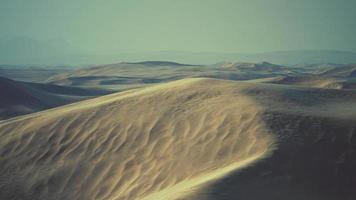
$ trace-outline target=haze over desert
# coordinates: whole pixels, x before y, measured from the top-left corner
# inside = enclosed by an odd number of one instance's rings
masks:
[[[356,1],[352,0],[256,0],[252,1],[236,0],[108,0],[104,1],[86,0],[0,0],[0,200],[356,200]]]

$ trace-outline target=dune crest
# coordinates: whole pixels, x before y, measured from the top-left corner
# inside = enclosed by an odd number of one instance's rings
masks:
[[[247,86],[233,82],[208,79],[187,79],[166,84],[109,95],[2,122],[0,126],[0,181],[0,198],[31,199],[151,199],[149,195],[156,195],[166,191],[176,193],[218,178],[231,171],[253,161],[270,150],[274,139],[260,118],[264,109],[241,91]],[[176,198],[171,194],[167,194],[169,198]]]
[[[212,170],[192,179],[180,182],[172,187],[166,188],[162,190],[144,197],[142,200],[173,200],[183,198],[188,196],[195,191],[200,189],[204,189],[204,186],[208,186],[210,182],[222,178],[230,173],[234,171],[240,170],[247,166],[251,165],[261,159],[265,156],[266,152],[264,152],[259,155],[254,155],[244,160],[242,160],[224,167]]]

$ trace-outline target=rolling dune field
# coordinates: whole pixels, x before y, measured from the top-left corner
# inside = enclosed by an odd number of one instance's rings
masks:
[[[338,195],[343,199],[350,200],[356,198],[356,193],[353,189],[356,178],[354,157],[356,142],[355,134],[356,126],[356,92],[352,91],[298,87],[263,83],[228,81],[203,78],[192,78],[112,94],[0,122],[0,199],[29,199],[50,200],[69,199],[86,200],[90,199],[107,200],[124,200],[229,199],[254,200],[261,199],[286,199],[291,194],[295,194],[292,199],[335,199]],[[304,191],[302,195],[297,195],[300,191]]]

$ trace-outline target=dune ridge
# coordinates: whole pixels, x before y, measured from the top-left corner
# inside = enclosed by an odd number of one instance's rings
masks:
[[[0,123],[0,178],[1,198],[32,199],[144,199],[170,188],[179,192],[180,185],[198,186],[207,181],[215,179],[239,167],[251,162],[269,150],[274,140],[260,119],[263,109],[247,96],[241,93],[243,86],[239,87],[233,82],[204,79],[189,79],[147,88],[109,95],[6,121]],[[214,87],[206,86],[214,83]],[[169,196],[173,199],[177,196]]]
[[[240,199],[258,200],[262,199],[317,200],[335,200],[339,199],[352,200],[356,198],[355,185],[356,175],[355,171],[356,163],[355,159],[356,153],[356,92],[352,90],[334,89],[306,88],[302,87],[259,83],[251,84],[245,88],[243,93],[254,99],[261,106],[266,108],[262,118],[264,123],[274,136],[276,148],[271,154],[258,162],[237,173],[233,172],[219,180],[214,181],[208,188],[196,193],[192,197],[182,198],[186,200],[217,200]]]
[[[333,200],[338,199],[353,200],[356,194],[353,188],[355,177],[356,131],[356,92],[352,90],[310,88],[273,84],[196,78],[177,81],[100,97],[0,122],[0,199],[44,199],[55,200],[59,199],[142,200],[165,199],[170,200],[221,200],[243,198],[258,200],[262,198],[277,199]]]
[[[189,180],[180,182],[173,186],[149,195],[143,198],[143,200],[162,200],[171,199],[171,200],[184,198],[197,191],[203,189],[209,185],[212,181],[220,179],[235,171],[241,170],[245,167],[249,166],[266,156],[266,152],[263,152],[259,155],[254,155],[244,160],[236,162],[227,166],[220,168],[212,170],[211,171]]]

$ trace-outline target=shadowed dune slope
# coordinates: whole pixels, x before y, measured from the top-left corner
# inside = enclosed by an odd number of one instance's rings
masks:
[[[15,81],[5,78],[0,77],[0,120],[20,115],[34,112],[58,106],[74,102],[79,100],[83,100],[92,97],[98,96],[110,93],[109,91],[93,89],[84,89],[72,87],[59,86],[47,84],[31,83],[25,82]]]
[[[293,85],[305,87],[321,88],[334,89],[342,89],[346,87],[346,83],[340,80],[338,80],[334,78],[315,76],[283,76],[285,77],[280,77],[264,81],[271,83],[289,85]]]
[[[356,77],[356,66],[354,63],[353,65],[337,66],[326,71],[321,74],[322,76],[333,77],[337,77],[352,78]]]
[[[235,169],[253,162],[267,153],[273,141],[272,137],[259,118],[263,110],[247,96],[240,93],[244,86],[238,86],[236,83],[205,79],[188,79],[138,90],[134,90],[93,99],[3,122],[0,125],[0,199],[119,199],[160,199],[173,199],[192,188],[218,178]]]
[[[334,199],[337,194],[347,200],[354,199],[356,195],[352,188],[355,178],[355,145],[356,93],[351,91],[303,88],[270,84],[225,81],[210,79],[186,79],[156,86],[109,95],[5,121],[0,122],[0,199],[118,199],[158,200],[191,199],[287,199]]]
[[[5,65],[1,65],[0,63],[0,76],[3,77],[18,81],[32,82],[36,82],[40,83],[46,80],[50,77],[63,73],[68,72],[72,69],[64,67],[45,67],[27,66]]]
[[[273,134],[276,141],[276,148],[270,156],[240,172],[230,174],[189,198],[183,200],[228,200],[232,199],[251,200],[269,199],[284,200],[336,200],[340,199],[351,200],[356,198],[355,186],[356,182],[355,162],[356,152],[356,92],[351,90],[344,90],[309,88],[295,87],[279,85],[258,84],[253,87],[246,89],[245,94],[252,98],[262,106],[266,108],[262,118],[265,124]]]
[[[315,88],[334,89],[356,89],[356,79],[352,78],[341,78],[325,77],[313,75],[308,75],[306,76],[288,76],[276,77],[261,79],[250,80],[250,82],[271,83],[276,84],[287,85],[291,85],[305,87]]]

